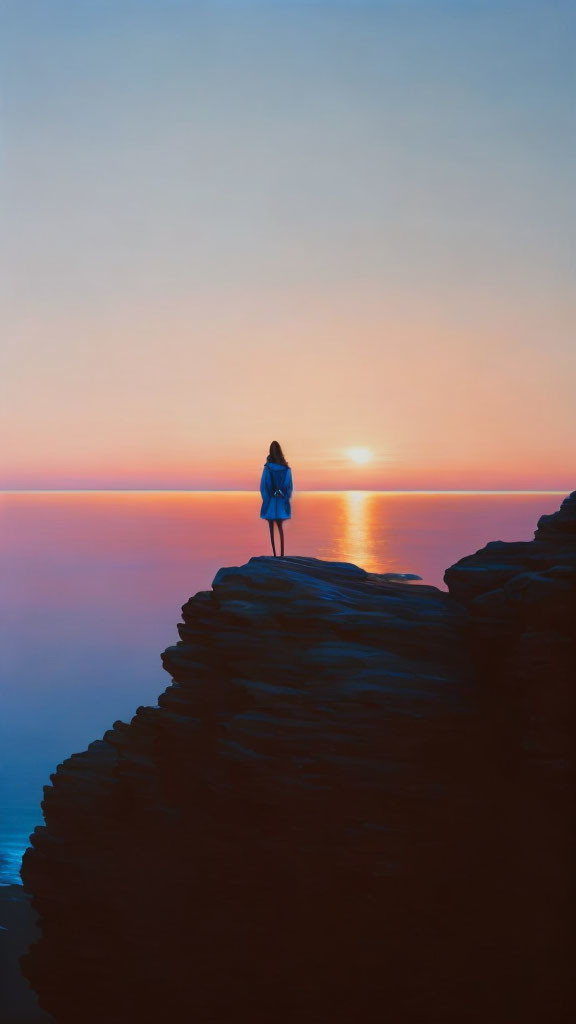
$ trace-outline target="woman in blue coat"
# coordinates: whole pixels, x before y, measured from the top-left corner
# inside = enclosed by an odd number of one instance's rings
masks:
[[[276,551],[274,531],[275,522],[280,536],[281,552],[280,558],[284,556],[284,542],[283,521],[291,517],[290,499],[293,491],[293,483],[291,470],[285,458],[280,445],[277,441],[273,441],[270,446],[269,454],[262,473],[260,488],[262,503],[260,517],[268,521],[273,554],[276,558]]]

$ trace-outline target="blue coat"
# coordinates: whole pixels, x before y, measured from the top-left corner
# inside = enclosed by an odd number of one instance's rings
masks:
[[[264,465],[260,486],[260,492],[263,500],[260,517],[267,520],[287,519],[291,518],[290,498],[293,490],[292,472],[290,468],[271,462]],[[281,489],[284,493],[284,497],[273,497],[273,489]]]

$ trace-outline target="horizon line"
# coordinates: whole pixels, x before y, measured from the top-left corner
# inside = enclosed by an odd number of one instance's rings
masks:
[[[4,489],[0,488],[0,494],[166,494],[193,494],[230,493],[259,495],[258,489],[234,488],[16,488]],[[539,494],[560,495],[570,493],[568,489],[534,489],[530,488],[508,489],[395,489],[349,488],[315,489],[299,488],[298,493],[321,494],[349,493],[398,494],[486,494],[519,495]]]

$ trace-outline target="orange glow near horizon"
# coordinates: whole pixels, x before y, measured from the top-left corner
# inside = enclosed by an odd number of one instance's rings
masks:
[[[409,491],[443,492],[458,491],[511,491],[569,493],[576,487],[576,471],[567,466],[534,464],[525,468],[516,464],[509,467],[498,465],[475,467],[426,466],[420,469],[409,466],[385,469],[376,465],[356,465],[351,468],[348,460],[339,463],[319,457],[318,466],[310,465],[309,457],[303,457],[300,463],[297,454],[290,458],[296,491],[400,492]],[[0,491],[84,491],[258,491],[262,463],[256,459],[249,463],[238,463],[220,467],[198,461],[180,465],[130,467],[124,470],[115,467],[105,472],[101,465],[92,470],[86,464],[81,472],[75,467],[58,467],[51,470],[49,466],[26,470],[20,466],[11,472],[6,469]]]
[[[363,345],[370,358],[370,369],[357,362],[352,324],[315,321],[308,310],[308,325],[293,318],[284,331],[300,338],[273,388],[265,382],[267,321],[211,327],[213,346],[190,351],[183,323],[164,323],[165,339],[160,347],[160,328],[130,326],[121,338],[116,327],[104,340],[97,322],[84,332],[93,363],[90,374],[84,371],[84,353],[74,353],[75,324],[61,325],[58,358],[52,353],[41,374],[31,374],[25,347],[13,356],[26,383],[26,402],[16,401],[17,389],[4,406],[5,442],[0,460],[0,488],[256,489],[271,439],[280,439],[293,470],[295,489],[406,490],[497,489],[572,490],[576,480],[576,446],[572,443],[571,422],[574,412],[568,368],[555,367],[536,346],[521,350],[509,341],[505,350],[490,324],[465,341],[450,334],[438,338],[424,323],[389,323],[381,311],[363,326]],[[361,439],[361,457],[352,462],[347,451],[350,437]],[[403,340],[393,348],[380,346],[382,333]],[[389,384],[385,403],[380,396],[380,380]],[[222,359],[228,358],[226,377],[222,377]],[[484,361],[476,364],[476,351],[484,352]]]

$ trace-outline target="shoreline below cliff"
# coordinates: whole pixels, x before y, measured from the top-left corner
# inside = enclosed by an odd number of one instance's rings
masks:
[[[21,884],[0,885],[0,990],[1,994],[0,1019],[4,1024],[51,1024],[52,1019],[40,1009],[36,995],[20,970],[19,960],[33,942],[37,941],[40,934],[36,921],[36,914],[31,905],[31,899]]]

